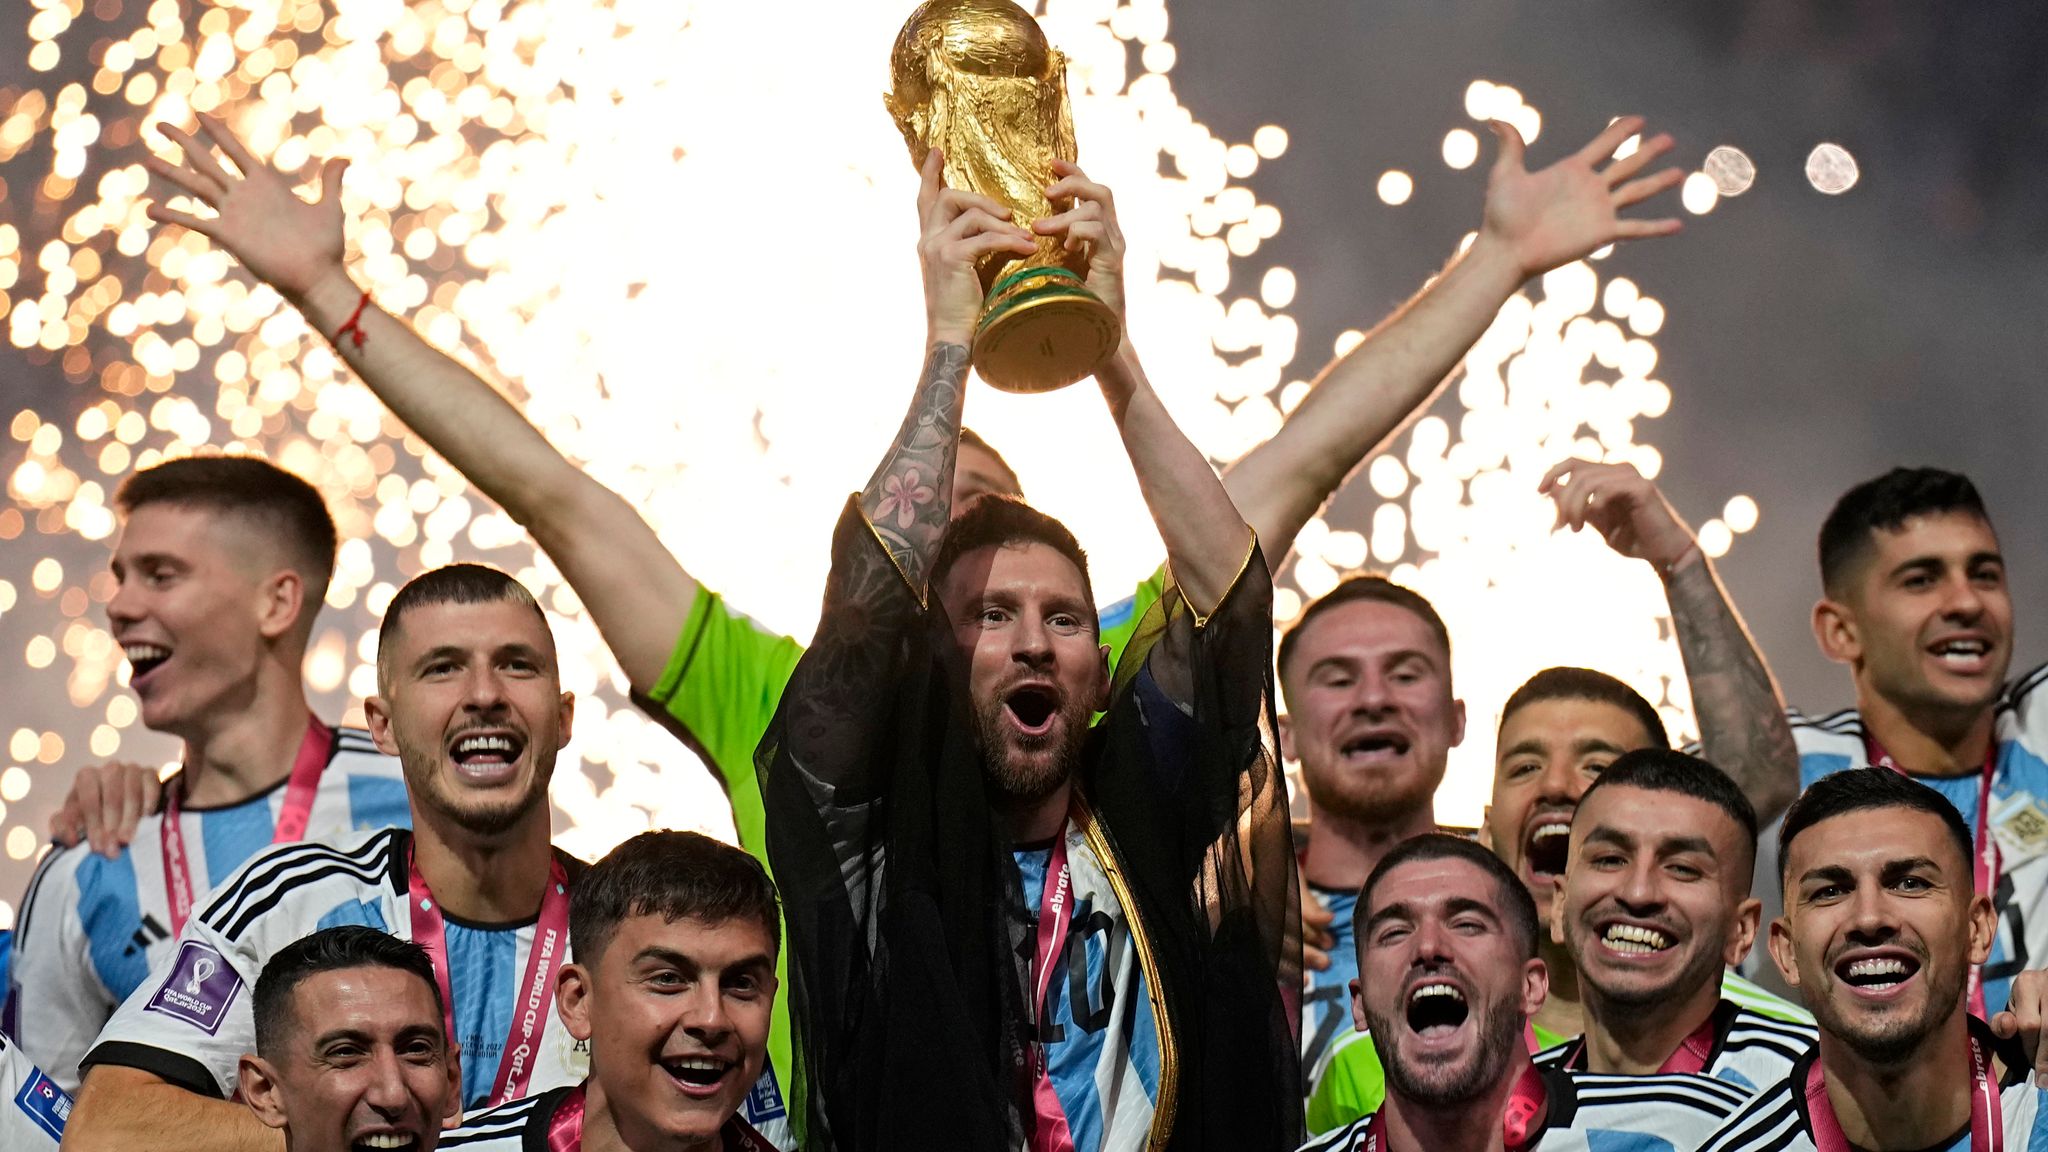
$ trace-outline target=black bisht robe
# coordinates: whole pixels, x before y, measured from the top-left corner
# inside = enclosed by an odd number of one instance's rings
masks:
[[[853,500],[839,519],[821,622],[756,756],[766,804],[768,853],[784,899],[797,1059],[793,1113],[806,1150],[1024,1149],[1030,1123],[1026,952],[1018,872],[976,754],[964,670],[940,606],[922,604]],[[1109,838],[1135,905],[1124,912],[1148,940],[1170,1024],[1162,1029],[1160,1094],[1148,1148],[1249,1152],[1295,1149],[1302,1138],[1300,1069],[1290,990],[1299,990],[1298,895],[1283,776],[1273,747],[1271,579],[1254,541],[1241,572],[1219,606],[1200,622],[1171,583],[1121,658],[1110,709],[1090,735],[1077,787]],[[1181,711],[1163,726],[1158,708]]]

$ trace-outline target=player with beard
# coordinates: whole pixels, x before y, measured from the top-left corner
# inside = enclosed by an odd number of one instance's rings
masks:
[[[551,849],[547,786],[570,731],[573,698],[561,690],[554,643],[543,613],[523,586],[496,569],[459,563],[423,574],[403,587],[387,608],[379,633],[377,694],[365,706],[378,746],[401,757],[407,779],[415,830],[384,829],[342,843],[282,845],[259,854],[194,911],[172,957],[116,1013],[86,1061],[89,1072],[67,1135],[74,1148],[226,1152],[279,1149],[282,1138],[228,1098],[236,1089],[237,1061],[256,1042],[248,987],[282,947],[322,927],[361,923],[418,943],[433,957],[451,1034],[464,1054],[461,1100],[466,1107],[486,1106],[581,1078],[587,1059],[549,1008],[557,973],[568,960],[568,888],[583,865]]]
[[[657,830],[624,842],[584,873],[571,898],[570,924],[581,958],[562,970],[558,1007],[570,1032],[590,1047],[591,1075],[582,1082],[517,1100],[476,1117],[443,1138],[440,1147],[468,1152],[510,1152],[545,1148],[557,1152],[774,1152],[774,1148],[737,1113],[765,1060],[780,926],[775,889],[762,864],[737,849],[695,833]]]
[[[2022,1081],[2029,1063],[1999,1043],[1965,1003],[1971,971],[1990,954],[1997,924],[1990,897],[1974,887],[1972,834],[1951,802],[1933,789],[1889,769],[1860,768],[1834,773],[1813,784],[1786,813],[1779,847],[1786,914],[1770,926],[1770,955],[1785,979],[1804,994],[1819,1023],[1819,1047],[1751,1101],[1703,1148],[1711,1152],[1835,1150],[1983,1152],[2048,1147],[2048,1114],[2042,1113],[2042,1090]],[[2003,1084],[1993,1057],[2006,1068]]]
[[[1304,1152],[1525,1152],[1590,1148],[1692,1148],[1731,1113],[1743,1095],[1729,1086],[1698,1076],[1619,1077],[1535,1067],[1523,1043],[1523,1030],[1547,993],[1547,971],[1536,951],[1538,920],[1534,904],[1520,880],[1487,850],[1461,837],[1429,832],[1399,844],[1381,859],[1360,893],[1359,978],[1353,1005],[1361,1026],[1381,1038],[1389,1081],[1385,1104],[1375,1112],[1305,1145]]]
[[[1657,710],[1628,684],[1591,669],[1560,667],[1542,670],[1514,692],[1503,707],[1496,745],[1497,768],[1481,838],[1514,874],[1518,875],[1547,920],[1538,946],[1550,973],[1549,992],[1525,1039],[1533,1053],[1557,1046],[1586,1030],[1576,967],[1569,949],[1551,937],[1547,919],[1568,859],[1569,836],[1576,806],[1588,787],[1620,756],[1637,748],[1668,749],[1668,738]],[[1383,1088],[1381,1064],[1368,1033],[1353,1032],[1335,1041],[1317,1078],[1307,1114],[1312,1131],[1325,1131],[1347,1124],[1377,1107]],[[1721,995],[1769,1018],[1799,1021],[1803,1013],[1731,972],[1723,977]]]
[[[1756,853],[1756,813],[1746,797],[1713,764],[1679,752],[1645,747],[1622,754],[1586,789],[1572,817],[1568,866],[1551,917],[1551,938],[1568,946],[1582,997],[1586,1033],[1537,1055],[1538,1065],[1616,1074],[1705,1073],[1749,1091],[1779,1081],[1816,1040],[1814,1027],[1764,1014],[1721,993],[1727,970],[1745,958],[1757,934],[1759,905],[1749,894]]]
[[[936,152],[919,195],[929,332],[927,364],[899,435],[840,521],[818,634],[796,671],[762,751],[771,856],[785,893],[800,1044],[810,1096],[804,1146],[856,1151],[932,1146],[1124,1152],[1138,1147],[1280,1149],[1299,1142],[1299,1081],[1286,987],[1301,977],[1281,956],[1297,890],[1283,779],[1264,742],[1271,723],[1271,584],[1254,538],[1208,463],[1173,423],[1126,342],[1097,380],[1165,544],[1174,582],[1140,628],[1112,682],[1082,553],[1060,524],[1016,501],[986,496],[952,522],[950,492],[971,335],[982,297],[973,262],[984,253],[1029,251],[1029,236],[996,201],[943,187]],[[1035,226],[1087,253],[1087,286],[1120,310],[1123,243],[1108,190],[1072,172],[1053,188],[1076,206]]]
[[[359,924],[326,928],[288,945],[264,965],[252,993],[256,1049],[240,1058],[238,1096],[262,1123],[283,1133],[290,1152],[432,1152],[443,1126],[460,1112],[458,1056],[444,1031],[444,1008],[431,959],[418,945]]]
[[[181,739],[181,765],[160,797],[130,797],[134,838],[54,849],[36,870],[17,923],[9,993],[0,1022],[35,1062],[69,1092],[79,1088],[79,1064],[118,1005],[169,957],[194,904],[251,856],[271,844],[343,836],[408,820],[402,774],[361,729],[330,726],[310,711],[302,674],[305,651],[335,563],[335,528],[320,494],[301,478],[254,458],[200,457],[167,462],[129,475],[114,496],[122,521],[110,563],[117,590],[106,606],[110,627],[130,664],[130,684],[143,726]],[[79,774],[89,792],[101,773],[90,767]]]

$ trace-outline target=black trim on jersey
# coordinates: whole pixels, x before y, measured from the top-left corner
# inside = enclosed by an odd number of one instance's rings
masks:
[[[439,1148],[455,1148],[491,1141],[503,1140],[517,1133],[522,1152],[547,1152],[548,1128],[560,1103],[578,1085],[563,1085],[531,1097],[512,1101],[481,1114],[462,1126],[473,1130],[443,1136],[438,1143]]]
[[[253,858],[234,885],[216,894],[198,918],[231,941],[239,938],[252,921],[278,904],[288,889],[309,884],[329,875],[344,874],[374,886],[383,870],[378,855],[390,852],[403,830],[387,827],[348,852],[317,841],[304,841],[275,847]],[[404,893],[402,881],[397,890]],[[404,858],[393,852],[393,859]]]
[[[1852,735],[1859,736],[1863,734],[1863,726],[1860,713],[1855,707],[1838,710],[1817,718],[1809,717],[1796,709],[1787,709],[1786,716],[1789,727],[1815,729],[1839,735]]]
[[[168,1083],[198,1095],[213,1099],[223,1099],[220,1086],[206,1066],[188,1056],[152,1045],[126,1041],[107,1041],[96,1044],[79,1064],[81,1078],[92,1066],[103,1065],[133,1068],[151,1074]]]
[[[53,847],[36,867],[21,901],[13,933],[16,948],[28,934],[41,883],[55,864],[68,853],[90,850],[89,844],[83,841],[70,847]],[[4,998],[5,989],[0,987],[0,998]]]

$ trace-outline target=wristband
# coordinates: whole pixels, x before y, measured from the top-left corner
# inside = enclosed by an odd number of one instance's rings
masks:
[[[371,293],[366,289],[361,295],[354,309],[346,320],[334,333],[333,342],[338,348],[341,344],[344,337],[351,337],[356,347],[361,348],[365,341],[365,335],[360,325],[360,320],[371,299]]]

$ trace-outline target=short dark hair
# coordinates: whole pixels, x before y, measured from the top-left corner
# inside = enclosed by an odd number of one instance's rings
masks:
[[[1023,496],[1021,481],[1015,470],[999,452],[984,438],[969,428],[961,427],[958,441],[963,445],[974,447],[992,457],[1010,478],[1013,490],[1011,494],[1022,500]]]
[[[386,607],[379,628],[378,666],[380,690],[387,685],[390,671],[387,654],[392,652],[403,616],[416,609],[443,604],[467,605],[512,602],[529,606],[546,630],[546,617],[530,591],[512,576],[492,566],[470,563],[453,563],[421,573],[403,586]]]
[[[1555,700],[1583,700],[1609,704],[1631,714],[1641,723],[1654,748],[1669,749],[1670,740],[1662,718],[1654,705],[1626,683],[1608,674],[1581,667],[1559,666],[1539,671],[1510,695],[1500,712],[1500,726],[1503,730],[1508,720],[1515,712],[1534,704]]]
[[[1465,837],[1444,833],[1425,833],[1400,842],[1379,861],[1363,884],[1354,908],[1355,944],[1362,956],[1367,938],[1366,925],[1370,916],[1373,891],[1393,869],[1408,863],[1445,859],[1460,859],[1472,863],[1493,878],[1498,889],[1503,921],[1517,937],[1525,958],[1537,957],[1539,919],[1534,900],[1520,878],[1490,850]]]
[[[1759,824],[1754,805],[1727,774],[1707,760],[1667,748],[1645,748],[1626,752],[1604,768],[1582,795],[1575,813],[1584,811],[1588,799],[1603,788],[1632,787],[1647,791],[1673,793],[1702,801],[1723,810],[1742,830],[1749,849],[1744,871],[1753,873]],[[1740,885],[1746,892],[1751,884],[1747,875]]]
[[[434,1026],[442,1029],[446,1008],[431,959],[421,945],[392,936],[383,930],[361,925],[343,925],[320,930],[287,944],[265,963],[255,984],[252,1001],[257,1054],[272,1059],[298,1023],[292,1009],[293,992],[308,978],[323,973],[369,967],[390,968],[415,975],[427,986],[435,1006]]]
[[[623,842],[584,872],[570,892],[570,937],[578,959],[594,966],[620,923],[635,916],[658,915],[670,922],[689,917],[710,923],[738,920],[760,923],[778,951],[781,943],[777,890],[763,865],[748,853],[702,834],[665,829],[643,833]]]
[[[1991,522],[1985,505],[1975,485],[1965,475],[1940,469],[1898,467],[1856,486],[1840,497],[1824,521],[1819,536],[1818,552],[1823,586],[1829,596],[1841,599],[1855,570],[1872,549],[1876,531],[1896,532],[1910,519],[1934,514],[1963,513]]]
[[[1419,618],[1442,646],[1446,659],[1445,675],[1448,680],[1451,642],[1447,627],[1431,602],[1419,593],[1378,574],[1363,574],[1346,578],[1322,596],[1311,602],[1283,635],[1279,643],[1277,665],[1283,677],[1294,649],[1302,636],[1320,615],[1344,604],[1365,601],[1385,603],[1404,610]]]
[[[1094,601],[1086,554],[1070,531],[1056,519],[1013,497],[994,493],[976,501],[951,523],[940,543],[930,566],[929,587],[936,588],[962,556],[982,548],[1036,543],[1049,546],[1072,562],[1080,574],[1086,601],[1090,606],[1090,628],[1099,628],[1099,621],[1092,609]]]
[[[1880,766],[1839,770],[1820,779],[1806,789],[1787,810],[1779,833],[1780,887],[1790,881],[1791,847],[1798,835],[1822,821],[1854,812],[1891,808],[1900,808],[1930,813],[1939,819],[1966,868],[1974,859],[1972,835],[1955,806],[1938,791],[1898,771]]]
[[[170,460],[127,476],[115,492],[114,505],[124,517],[150,505],[178,506],[245,520],[258,529],[258,535],[284,544],[301,574],[307,579],[308,626],[326,592],[334,570],[338,545],[335,523],[320,493],[308,481],[263,459],[246,456],[207,455]]]

